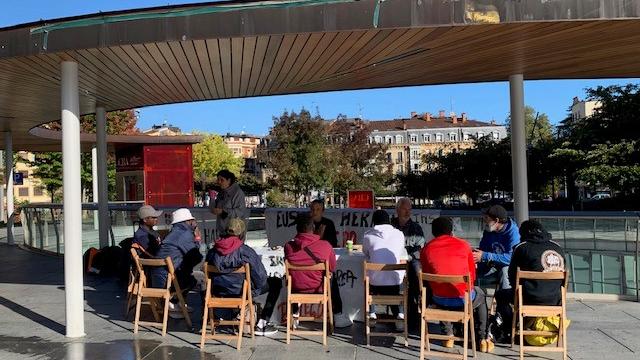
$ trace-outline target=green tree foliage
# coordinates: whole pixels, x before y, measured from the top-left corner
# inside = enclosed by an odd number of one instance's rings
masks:
[[[329,158],[331,162],[333,190],[339,194],[346,194],[347,190],[362,189],[371,189],[378,193],[393,179],[392,170],[385,157],[386,145],[373,142],[369,142],[370,129],[367,123],[359,120],[353,121],[347,120],[345,116],[340,115],[336,120],[328,126],[329,142]]]
[[[554,138],[553,134],[554,130],[546,114],[537,112],[532,106],[525,106],[525,131],[528,148],[536,147],[546,143],[552,142]],[[511,132],[511,119],[509,115],[506,120],[507,132],[510,137]]]
[[[218,172],[223,169],[227,169],[240,177],[244,164],[244,159],[234,156],[233,152],[228,148],[221,136],[210,134],[206,135],[201,143],[193,145],[193,161],[194,177],[201,183],[203,188],[209,183],[214,182]]]

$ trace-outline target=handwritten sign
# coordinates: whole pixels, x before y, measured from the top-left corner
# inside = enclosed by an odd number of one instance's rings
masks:
[[[337,236],[339,245],[344,247],[347,240],[352,240],[356,244],[361,244],[364,233],[368,230],[373,227],[372,220],[373,209],[326,209],[324,216],[333,221],[336,228]],[[282,246],[296,235],[295,227],[295,223],[298,213],[308,211],[308,209],[276,208],[270,208],[265,210],[265,223],[269,246]],[[412,213],[412,219],[418,223],[422,228],[427,240],[431,239],[431,224],[432,220],[440,216],[440,210],[414,210]],[[395,216],[395,210],[387,210],[392,218]]]
[[[374,209],[374,194],[372,190],[349,190],[347,193],[347,200],[348,208]]]

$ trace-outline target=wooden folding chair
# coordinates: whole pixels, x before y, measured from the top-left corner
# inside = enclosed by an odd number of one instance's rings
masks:
[[[520,359],[524,359],[524,351],[558,352],[562,352],[564,360],[566,360],[567,356],[566,321],[566,289],[568,282],[568,274],[566,271],[546,272],[523,271],[518,268],[516,279],[516,285],[514,293],[514,314],[512,322],[512,329],[511,346],[514,346],[516,331],[516,316],[519,323],[518,331],[520,344]],[[523,300],[522,285],[520,281],[525,280],[553,281],[561,280],[561,304],[556,306],[540,305],[524,305]],[[524,330],[524,319],[528,317],[550,317],[557,316],[560,318],[559,326],[557,331],[546,331]],[[537,346],[524,346],[524,335],[543,336],[558,336],[556,347],[548,346],[541,347]]]
[[[183,296],[175,275],[175,270],[171,258],[167,257],[164,259],[141,259],[138,255],[135,249],[131,249],[132,257],[138,274],[137,283],[134,288],[136,299],[136,308],[134,322],[134,333],[138,333],[138,325],[148,325],[162,328],[162,336],[166,335],[167,324],[169,309],[169,301],[172,296],[176,296],[178,300],[181,311],[188,326],[192,326]],[[164,288],[156,288],[148,287],[147,277],[144,271],[145,267],[166,267],[168,271],[167,281]],[[140,321],[140,312],[142,304],[150,306],[155,322]],[[160,318],[158,312],[158,308],[162,308],[162,320],[160,323]],[[164,300],[164,305],[160,307],[159,302]]]
[[[293,265],[287,260],[285,260],[285,271],[287,283],[287,324],[286,343],[290,344],[291,335],[321,335],[323,338],[323,345],[327,346],[327,325],[329,322],[329,328],[333,330],[333,319],[331,297],[330,289],[331,273],[329,269],[328,261],[308,266],[303,266]],[[293,329],[292,312],[292,303],[303,304],[320,304],[322,307],[322,319],[323,329],[319,331]],[[320,293],[292,293],[292,282],[291,271],[324,271],[322,290],[324,290]],[[314,317],[305,317],[301,316],[297,319],[301,322],[304,321],[313,321],[318,320]]]
[[[389,336],[390,333],[376,332],[371,332],[370,327],[370,320],[368,315],[371,305],[381,305],[385,306],[394,305],[403,306],[404,309],[407,309],[408,282],[407,277],[408,263],[394,264],[388,264],[372,263],[365,261],[363,266],[364,268],[364,292],[365,302],[364,306],[365,316],[365,329],[367,346],[370,346],[370,336]],[[370,286],[369,271],[397,271],[404,270],[405,272],[402,288],[403,293],[398,295],[370,295]],[[408,346],[408,334],[407,317],[401,320],[394,318],[381,318],[376,320],[376,322],[385,323],[403,323],[404,327],[404,332],[405,346]]]
[[[138,271],[132,256],[132,263],[129,269],[128,279],[127,294],[127,300],[125,310],[125,319],[128,318],[129,313],[135,308],[134,299],[137,295],[137,288],[139,280]],[[140,257],[151,259],[155,258],[145,250],[138,243],[133,243],[131,246],[131,250],[136,252],[136,254]]]
[[[205,339],[224,340],[236,340],[236,348],[239,350],[241,346],[244,333],[244,327],[249,324],[251,339],[255,337],[254,326],[255,328],[255,319],[251,287],[250,266],[248,263],[236,269],[233,273],[244,274],[245,278],[242,287],[242,291],[240,297],[219,297],[212,295],[212,279],[210,275],[221,273],[216,267],[205,262],[203,268],[207,283],[204,304],[200,347],[204,349]],[[239,320],[223,320],[215,318],[215,309],[236,309],[240,311]],[[221,325],[227,325],[238,326],[238,331],[236,335],[224,334],[216,334],[216,327]],[[211,334],[208,334],[207,321],[209,321],[211,329]],[[245,321],[245,315],[248,310],[249,314],[249,322]]]
[[[468,355],[468,340],[469,332],[471,332],[471,337],[473,353],[473,357],[476,358],[476,346],[475,331],[471,293],[472,288],[470,275],[440,275],[425,273],[421,273],[420,283],[421,299],[421,331],[420,360],[424,360],[425,356],[444,357],[458,359],[467,359]],[[463,308],[459,311],[446,310],[435,307],[429,307],[427,295],[427,290],[424,284],[425,281],[439,283],[448,283],[454,285],[462,283],[466,285]],[[442,321],[446,322],[463,323],[464,334],[462,338],[449,335],[429,334],[428,329],[428,321],[438,322]],[[432,351],[430,347],[430,339],[445,340],[463,341],[463,355],[439,351]]]

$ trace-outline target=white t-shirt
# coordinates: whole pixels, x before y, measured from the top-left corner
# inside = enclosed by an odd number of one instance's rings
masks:
[[[363,251],[368,262],[374,263],[391,264],[398,264],[407,257],[405,246],[405,241],[403,233],[391,225],[385,224],[383,225],[377,225],[372,229],[365,232],[363,240]],[[370,285],[385,286],[401,285],[405,275],[405,271],[369,271]]]

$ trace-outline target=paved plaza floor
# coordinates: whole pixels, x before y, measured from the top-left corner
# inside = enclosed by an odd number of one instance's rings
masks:
[[[253,340],[245,336],[242,349],[238,351],[229,343],[209,342],[203,351],[199,350],[200,300],[198,294],[189,294],[188,302],[197,309],[193,314],[194,329],[188,329],[183,321],[170,319],[168,335],[162,337],[158,329],[142,327],[137,335],[132,334],[132,321],[123,318],[123,285],[110,278],[85,276],[85,337],[78,339],[67,339],[64,335],[64,282],[62,257],[39,254],[0,243],[0,359],[280,359],[414,359],[418,357],[419,335],[411,335],[409,348],[404,348],[401,338],[386,337],[373,339],[371,347],[364,346],[363,325],[358,323],[350,328],[337,330],[330,338],[328,348],[323,348],[319,337],[293,338],[291,345],[286,345],[283,331],[273,338],[257,337]],[[572,321],[568,337],[570,359],[640,359],[640,304],[633,302],[605,302],[572,300],[567,310]],[[480,359],[517,359],[517,348],[499,345],[494,354],[479,354]],[[545,359],[560,359],[559,354],[543,354]]]

